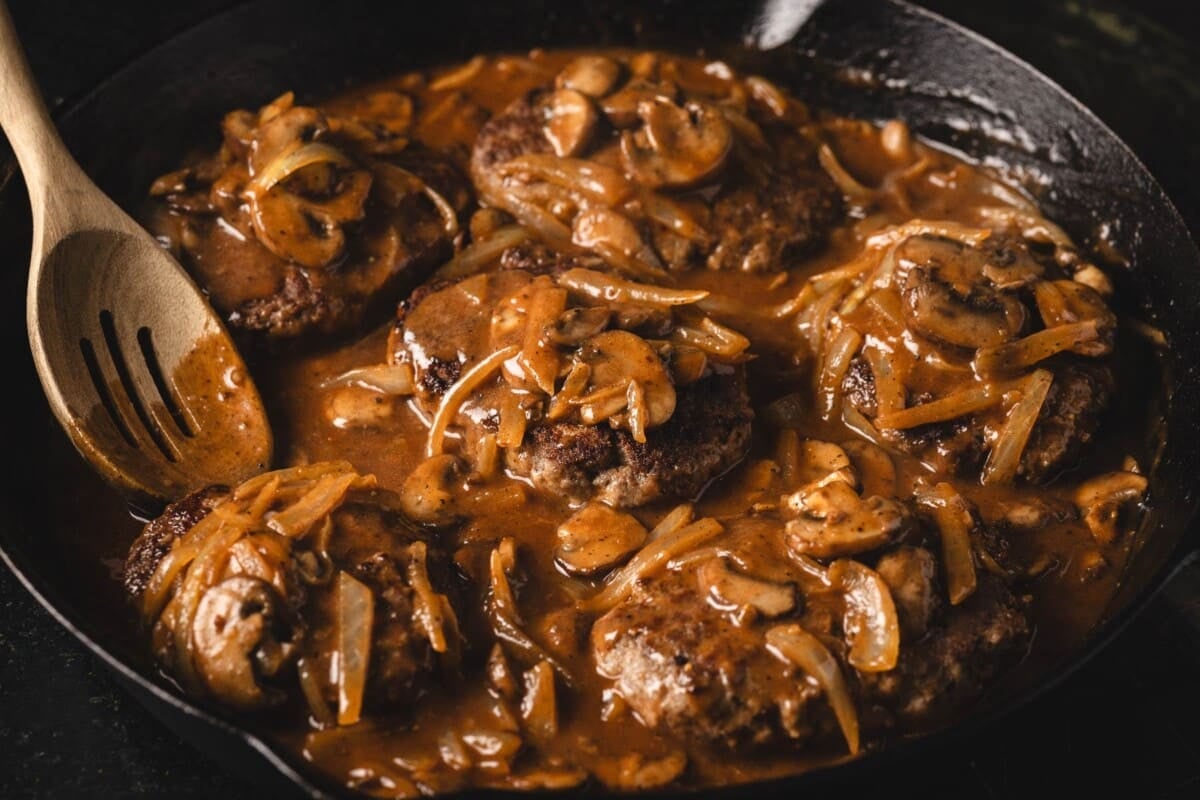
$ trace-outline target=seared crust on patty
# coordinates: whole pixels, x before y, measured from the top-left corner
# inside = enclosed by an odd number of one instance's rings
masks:
[[[577,502],[594,497],[616,507],[636,507],[662,497],[694,499],[712,479],[739,462],[748,447],[752,418],[744,380],[739,370],[715,375],[679,390],[676,411],[670,420],[652,432],[645,444],[635,442],[628,432],[603,426],[566,423],[538,425],[528,432],[521,447],[507,452],[507,464],[512,471],[529,478],[539,490]]]

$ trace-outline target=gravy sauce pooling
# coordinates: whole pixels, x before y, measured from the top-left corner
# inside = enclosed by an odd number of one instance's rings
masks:
[[[154,222],[252,348],[276,348],[251,361],[274,422],[282,470],[177,502],[133,544],[124,583],[150,631],[154,656],[188,692],[246,711],[329,775],[372,796],[395,797],[481,786],[564,789],[590,782],[621,790],[725,784],[802,771],[953,720],[1016,670],[1070,649],[1097,621],[1118,583],[1147,483],[1104,417],[1123,371],[1109,278],[1021,193],[980,169],[913,139],[901,120],[881,126],[815,113],[767,80],[688,56],[613,50],[491,56],[354,90],[311,109],[291,97],[225,118],[223,148],[156,182]]]

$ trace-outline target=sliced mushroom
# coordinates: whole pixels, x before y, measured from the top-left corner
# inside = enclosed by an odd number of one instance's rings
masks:
[[[459,519],[453,493],[453,483],[463,474],[463,465],[454,455],[442,454],[428,458],[416,467],[404,481],[401,491],[401,507],[410,518],[419,523],[436,526],[451,525]]]
[[[1082,483],[1075,491],[1074,500],[1096,541],[1101,544],[1111,544],[1116,538],[1120,512],[1125,505],[1142,501],[1148,487],[1146,476],[1131,472],[1113,472],[1098,476]]]
[[[556,84],[561,88],[573,90],[594,98],[602,97],[610,93],[615,86],[620,76],[620,66],[615,60],[602,56],[585,55],[575,58],[562,69],[556,79]]]
[[[795,588],[789,584],[779,584],[748,577],[730,569],[723,558],[718,557],[707,560],[697,571],[697,578],[711,605],[723,611],[736,611],[750,606],[765,617],[772,618],[792,611],[796,606]]]
[[[266,169],[269,164],[287,152],[305,143],[312,142],[329,130],[329,123],[324,114],[314,108],[305,106],[291,107],[276,113],[271,111],[273,104],[260,111],[259,124],[249,132],[251,145],[248,165],[252,177],[256,177]]]
[[[982,259],[979,273],[998,289],[1011,290],[1030,285],[1040,280],[1044,274],[1044,267],[1033,258],[1022,240],[1012,236],[991,236],[978,249],[968,251],[971,259]]]
[[[890,454],[880,446],[861,439],[856,439],[842,443],[842,447],[852,461],[854,470],[862,484],[864,495],[895,496],[897,475],[895,465]]]
[[[575,401],[582,420],[589,425],[611,418],[610,423],[618,427],[629,424],[629,407],[628,387],[635,382],[639,386],[644,409],[643,428],[649,429],[665,423],[675,411],[676,395],[669,373],[655,350],[641,337],[623,330],[608,330],[594,337],[581,346],[575,357],[576,361],[587,364],[590,369],[590,381],[585,395]]]
[[[414,106],[411,96],[392,90],[382,90],[370,93],[360,100],[356,109],[360,118],[381,125],[392,134],[399,135],[407,133],[412,126]]]
[[[350,385],[333,388],[327,397],[325,411],[327,420],[335,427],[340,429],[357,428],[375,428],[385,422],[393,415],[393,399],[386,395],[360,386]]]
[[[572,241],[577,246],[592,250],[613,266],[623,271],[639,277],[662,278],[666,273],[659,257],[646,241],[633,222],[625,216],[609,208],[597,207],[584,211],[576,216],[573,222]]]
[[[896,254],[901,274],[902,309],[908,325],[918,333],[942,342],[973,349],[999,346],[1015,339],[1024,327],[1027,315],[1025,307],[1017,298],[1002,291],[984,274],[990,263],[980,250],[955,241],[929,236],[914,236],[900,245]],[[1003,285],[1021,285],[1014,277],[1001,278]],[[993,258],[998,264],[1003,259]]]
[[[878,548],[892,541],[903,529],[907,516],[902,506],[893,500],[877,496],[861,498],[849,483],[835,480],[811,490],[801,490],[786,498],[786,507],[798,516],[786,522],[786,545],[795,552],[820,558],[832,558],[852,555]]]
[[[1024,327],[1026,316],[1025,308],[1016,298],[1005,296],[983,285],[963,286],[946,283],[935,270],[919,266],[908,271],[902,293],[904,317],[913,330],[932,339],[953,345],[974,349],[999,346],[1015,339]]]
[[[575,307],[567,309],[554,323],[548,334],[550,339],[557,344],[567,346],[577,346],[605,330],[609,325],[612,315],[611,308],[596,306],[594,307]]]
[[[249,710],[275,705],[284,699],[283,691],[263,684],[281,673],[297,657],[298,631],[289,619],[290,615],[282,597],[269,583],[257,578],[234,576],[208,589],[201,598],[193,621],[191,635],[197,669],[207,689],[220,702],[238,709]]]
[[[639,122],[638,108],[644,102],[651,102],[659,99],[673,103],[679,96],[679,88],[669,82],[652,82],[643,78],[635,78],[627,83],[622,89],[604,98],[601,102],[601,108],[612,125],[618,128],[627,128],[635,125]]]
[[[251,222],[256,238],[275,255],[303,266],[313,268],[327,266],[341,256],[347,243],[343,225],[362,219],[365,214],[365,204],[372,182],[372,175],[364,170],[343,170],[335,168],[322,178],[324,196],[309,197],[292,190],[296,175],[315,169],[311,164],[291,174],[287,182],[277,182],[265,189],[252,181],[243,195],[249,206]],[[331,167],[331,162],[325,161],[317,167]],[[315,181],[309,180],[306,188],[313,189]]]
[[[911,640],[920,639],[926,632],[942,604],[936,588],[938,569],[937,561],[933,554],[924,548],[910,547],[901,547],[882,555],[874,569],[888,586],[896,608],[903,636]]]
[[[858,480],[850,460],[843,448],[833,443],[810,439],[799,443],[799,454],[795,483],[803,487],[802,491],[810,491],[833,481],[841,481],[853,487],[857,486]]]
[[[661,98],[640,102],[636,111],[643,124],[640,130],[623,132],[621,139],[622,161],[627,171],[643,185],[650,188],[666,187],[681,188],[692,186],[714,176],[724,164],[733,144],[733,134],[729,122],[719,109],[702,103],[689,102],[682,106]]]
[[[587,146],[595,133],[599,116],[591,100],[579,91],[563,88],[552,92],[543,102],[543,111],[545,118],[543,133],[551,144],[556,155],[560,157],[571,157],[580,154]]]
[[[632,516],[615,510],[601,502],[589,502],[561,525],[557,531],[558,545],[555,552],[557,562],[565,569],[574,574],[591,575],[615,566],[623,561],[645,543],[647,536],[646,528]]]

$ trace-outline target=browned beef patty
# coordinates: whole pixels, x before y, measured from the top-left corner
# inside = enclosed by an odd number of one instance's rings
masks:
[[[663,497],[691,500],[713,479],[738,462],[747,450],[753,417],[741,369],[718,373],[678,390],[676,411],[666,423],[650,431],[644,444],[636,442],[628,432],[601,425],[588,426],[568,423],[534,425],[519,449],[507,451],[509,469],[530,479],[539,490],[578,502],[594,497],[616,507],[636,507]]]
[[[229,488],[224,486],[212,486],[192,493],[166,507],[161,515],[148,523],[132,544],[124,566],[123,579],[124,587],[130,598],[135,600],[141,596],[158,565],[174,543],[205,517],[229,493]]]
[[[902,643],[898,665],[893,670],[879,673],[859,673],[859,681],[866,701],[880,704],[892,712],[903,727],[919,728],[940,722],[979,697],[995,678],[1014,665],[1026,652],[1032,638],[1032,628],[1027,607],[1003,582],[990,574],[980,574],[976,591],[960,605],[946,608],[939,622],[933,625],[921,640]]]
[[[1112,392],[1113,377],[1109,366],[1069,358],[1050,363],[1054,378],[1022,457],[1018,474],[1031,483],[1043,484],[1074,464],[1095,434]],[[977,415],[947,422],[914,427],[903,431],[882,431],[895,445],[921,458],[947,474],[961,474],[980,468],[985,454],[985,418]],[[843,401],[872,419],[877,412],[874,377],[866,360],[860,356],[852,362],[842,383]]]
[[[613,681],[614,688],[646,725],[672,733],[685,741],[721,744],[732,748],[786,741],[800,743],[832,727],[824,706],[813,702],[821,697],[820,689],[768,652],[760,630],[733,624],[726,615],[709,606],[696,588],[694,574],[671,572],[638,586],[634,594],[595,622],[590,638],[597,671]]]
[[[834,184],[818,163],[812,145],[790,132],[783,132],[773,144],[778,152],[769,161],[756,154],[758,171],[738,169],[735,164],[702,187],[681,194],[694,200],[702,197],[707,218],[700,220],[708,238],[702,242],[687,241],[666,230],[643,222],[643,232],[665,264],[674,269],[706,268],[751,271],[768,271],[786,268],[790,260],[803,256],[823,244],[830,230],[843,218],[843,199]],[[478,187],[492,182],[495,167],[521,155],[551,153],[553,148],[543,132],[543,116],[539,104],[543,93],[533,92],[517,101],[483,126],[476,140],[471,159],[471,176]]]

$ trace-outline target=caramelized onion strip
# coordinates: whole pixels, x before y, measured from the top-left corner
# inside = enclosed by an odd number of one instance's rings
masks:
[[[853,359],[861,347],[864,338],[859,332],[848,327],[842,330],[830,344],[824,358],[817,389],[818,407],[822,419],[828,420],[836,407],[841,385]]]
[[[339,387],[356,386],[383,394],[394,396],[405,396],[413,394],[415,390],[414,374],[412,366],[406,362],[394,364],[379,364],[354,368],[321,382],[321,388],[326,390]]]
[[[1031,366],[1064,351],[1078,351],[1081,347],[1100,340],[1099,324],[1094,319],[1077,322],[1044,329],[1016,341],[994,347],[980,349],[973,363],[976,372],[985,375],[1015,371]]]
[[[952,605],[957,605],[965,600],[975,591],[977,580],[972,550],[971,533],[975,526],[974,516],[966,502],[950,484],[942,482],[918,498],[919,502],[931,512],[940,534],[942,555],[947,583],[948,596]]]
[[[709,292],[702,290],[681,290],[630,281],[609,274],[581,268],[571,268],[557,277],[558,284],[584,296],[615,303],[630,303],[664,308],[668,307],[693,304],[709,296]]]
[[[831,564],[828,573],[831,583],[841,591],[845,608],[843,627],[850,645],[846,660],[857,669],[866,672],[883,672],[893,669],[897,663],[900,647],[900,629],[894,602],[887,585],[878,573],[853,559],[838,559]]]
[[[1008,485],[1015,480],[1020,464],[1020,460],[1039,415],[1053,380],[1053,374],[1047,370],[1037,370],[1025,380],[1021,398],[1013,405],[990,452],[981,477],[983,485]]]
[[[450,423],[467,397],[489,379],[510,358],[517,354],[520,348],[516,345],[511,345],[494,352],[468,369],[446,392],[432,420],[425,450],[426,459],[443,453],[445,433]]]
[[[633,186],[621,172],[610,167],[586,159],[566,158],[548,154],[531,153],[518,156],[495,167],[500,176],[526,176],[562,187],[595,202],[611,207],[619,205],[630,196]]]
[[[991,407],[1000,401],[1009,384],[985,383],[962,390],[930,402],[886,414],[881,414],[874,420],[879,429],[904,430],[923,425],[951,420]]]
[[[361,716],[371,649],[371,636],[374,620],[374,596],[369,588],[346,572],[339,572],[337,584],[337,678],[338,700],[337,721],[340,726],[352,725],[358,722]]]
[[[713,518],[705,518],[666,534],[650,538],[647,544],[623,567],[613,572],[603,589],[583,604],[588,610],[602,612],[612,608],[629,594],[637,581],[655,573],[673,559],[715,537],[723,531],[722,525]]]
[[[435,271],[433,278],[445,280],[455,280],[476,274],[497,260],[508,249],[523,243],[530,238],[530,231],[522,225],[510,225],[499,228],[486,237],[472,243]]]
[[[831,706],[852,755],[857,754],[860,746],[860,735],[857,711],[840,666],[828,649],[813,635],[796,624],[775,626],[766,632],[767,647],[778,659],[794,664],[818,682]]]

